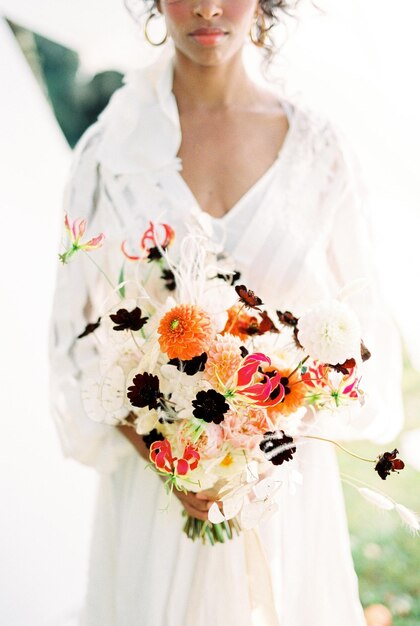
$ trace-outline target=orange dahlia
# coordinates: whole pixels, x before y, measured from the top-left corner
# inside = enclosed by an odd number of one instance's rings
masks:
[[[165,314],[160,322],[158,329],[160,349],[166,353],[170,359],[177,358],[181,360],[189,360],[206,352],[209,347],[214,335],[213,325],[209,314],[195,305],[182,304],[172,308]]]
[[[281,382],[285,389],[285,393],[284,400],[273,407],[267,408],[267,412],[270,417],[280,414],[287,416],[297,411],[305,402],[306,390],[306,386],[301,381],[299,373],[297,372],[290,374],[290,370],[286,371],[270,368],[270,372],[272,371],[279,372],[281,377]]]
[[[234,374],[238,368],[242,360],[240,349],[241,343],[238,337],[228,334],[221,336],[219,334],[211,344],[208,351],[208,357],[205,368],[204,377],[211,383],[213,387],[217,389],[221,381],[225,385]]]
[[[255,317],[247,314],[240,305],[236,305],[227,310],[228,318],[222,334],[230,333],[231,334],[239,337],[240,339],[245,340],[251,335],[258,334],[259,324],[258,319]]]

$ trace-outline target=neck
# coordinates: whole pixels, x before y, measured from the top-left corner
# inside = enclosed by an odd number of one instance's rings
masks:
[[[225,109],[248,104],[255,99],[255,86],[247,74],[242,59],[241,51],[224,64],[213,66],[197,65],[177,50],[175,57],[173,89],[180,111],[202,108],[203,109]]]

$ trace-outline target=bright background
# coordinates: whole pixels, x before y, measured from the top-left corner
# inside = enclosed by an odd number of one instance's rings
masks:
[[[0,371],[2,406],[2,427],[0,441],[0,487],[5,505],[0,520],[1,554],[0,579],[0,623],[9,626],[74,626],[83,595],[96,479],[94,472],[62,457],[48,409],[46,343],[60,225],[62,191],[71,156],[70,145],[101,108],[120,79],[118,73],[149,62],[152,52],[142,39],[141,28],[129,18],[118,0],[0,0],[0,173],[0,274],[1,278]],[[288,21],[289,38],[280,55],[277,71],[292,92],[304,93],[305,99],[341,125],[360,156],[371,188],[378,263],[389,303],[403,332],[412,364],[420,368],[420,332],[417,327],[420,217],[418,163],[420,93],[417,80],[420,45],[416,40],[420,11],[416,0],[323,0],[324,17],[304,3],[299,22]],[[414,626],[420,623],[419,541],[409,535],[391,514],[380,514],[345,488],[353,546],[363,603],[382,602],[392,608],[395,625]],[[412,466],[384,486],[398,501],[420,510],[419,484],[420,456],[420,374],[407,362],[404,383],[407,418],[406,431],[397,443]],[[355,474],[355,465],[342,458],[342,471]],[[376,454],[377,447],[363,443],[363,452]],[[286,32],[281,28],[277,36],[283,42]],[[14,34],[2,15],[14,23]],[[45,39],[62,45],[54,48]]]

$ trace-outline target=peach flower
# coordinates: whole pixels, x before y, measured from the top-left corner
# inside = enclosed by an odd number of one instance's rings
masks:
[[[212,385],[216,389],[220,386],[220,382],[226,385],[237,370],[242,360],[240,349],[241,343],[238,337],[228,334],[222,335],[217,335],[216,339],[212,343],[208,351],[208,358],[204,372],[204,376]]]
[[[265,432],[269,431],[273,426],[270,420],[267,416],[266,411],[258,407],[249,406],[237,411],[230,411],[225,414],[225,418],[221,425],[225,438],[233,448],[241,448],[251,450],[257,446]]]

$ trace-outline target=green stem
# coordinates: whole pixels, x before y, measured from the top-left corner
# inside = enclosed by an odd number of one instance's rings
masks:
[[[228,522],[226,521],[224,521],[223,524],[224,529],[229,539],[233,539],[231,538],[233,537],[231,528]]]
[[[299,363],[295,369],[289,374],[288,374],[287,378],[291,378],[292,377],[294,373],[296,373],[298,369],[300,369],[309,358],[309,355],[302,360],[304,361],[299,362]]]
[[[245,304],[242,304],[242,305],[237,312],[228,329],[226,332],[226,333],[230,333],[231,329],[232,329],[239,318],[240,315],[245,306]]]
[[[360,460],[372,463],[376,463],[376,459],[369,459],[365,457],[363,457],[352,452],[337,442],[333,440],[315,436],[305,435],[302,437],[306,438],[313,439],[321,441],[328,442],[333,444],[348,454]]]
[[[214,534],[218,542],[223,543],[224,543],[224,538],[221,525],[219,524],[213,524],[213,526]]]
[[[115,286],[104,271],[93,258],[91,255],[84,251],[84,252],[92,263],[93,263],[98,271],[103,275],[105,279],[114,291],[117,289]],[[121,295],[119,293],[120,297],[121,299]]]
[[[138,344],[133,331],[131,330],[130,329],[131,336],[133,341],[135,345],[139,350],[141,349],[139,345],[140,344]]]
[[[208,525],[206,528],[206,534],[212,546],[216,545],[215,544],[215,540],[211,530]]]

